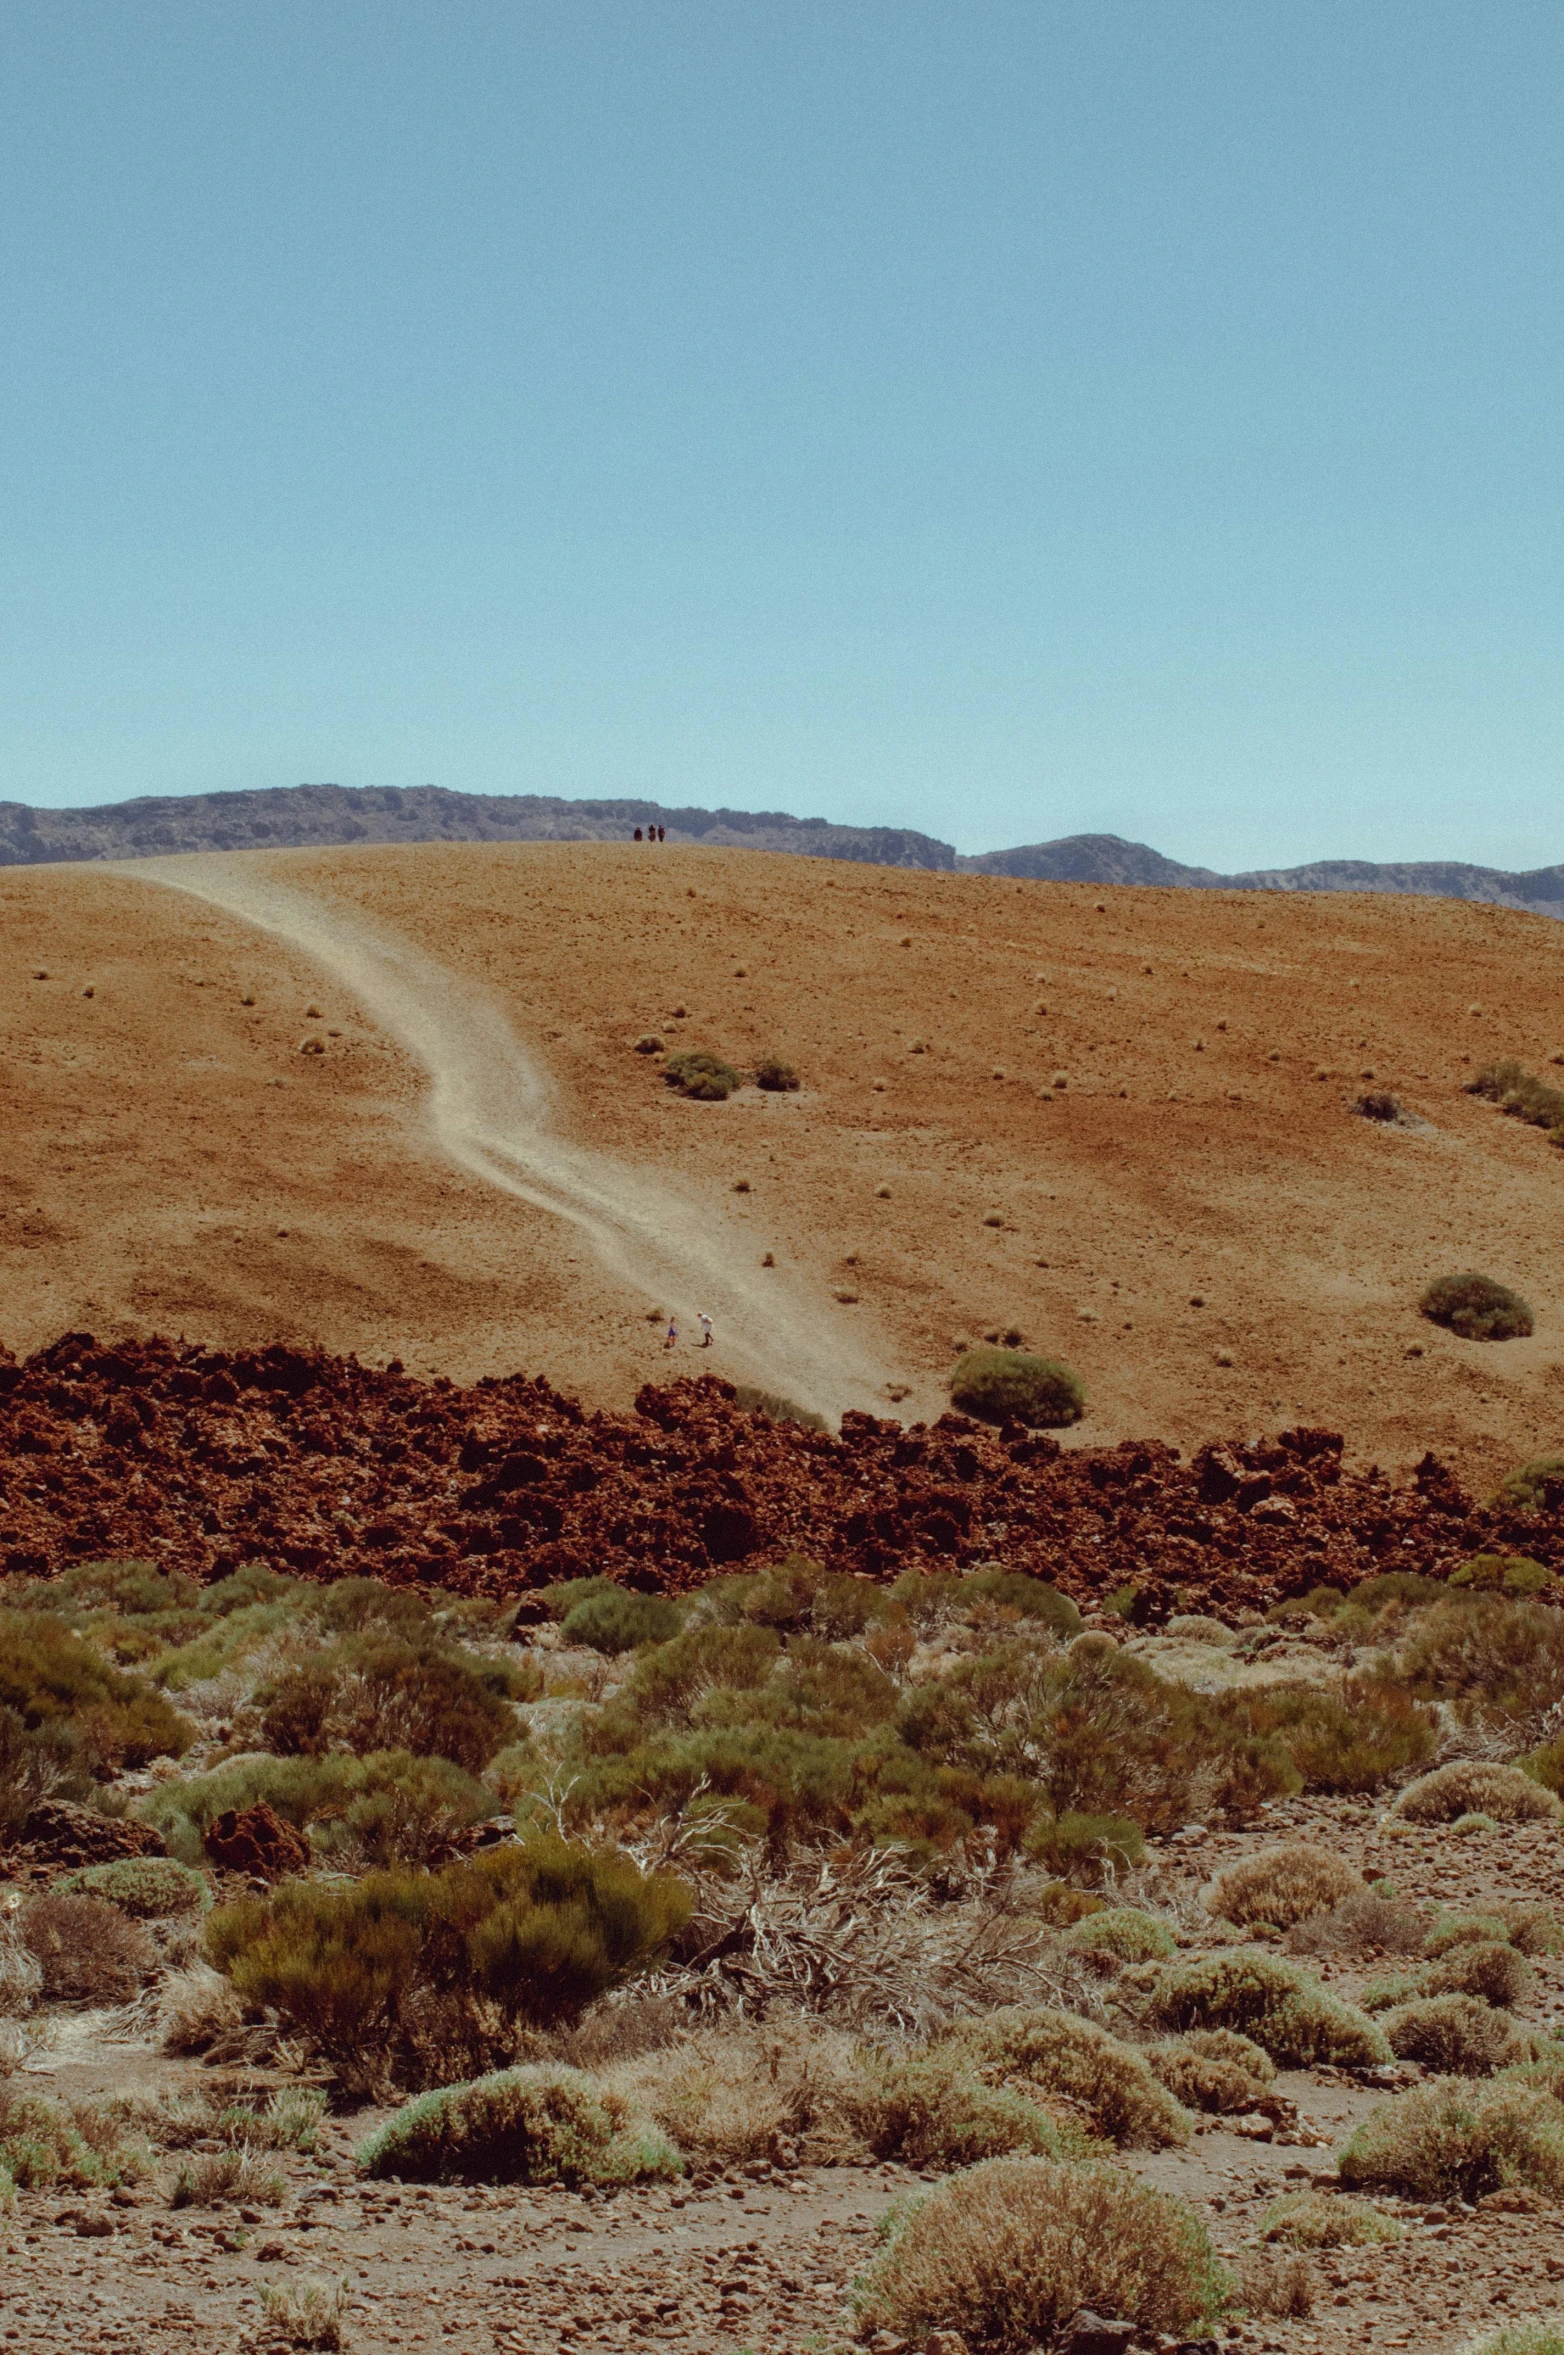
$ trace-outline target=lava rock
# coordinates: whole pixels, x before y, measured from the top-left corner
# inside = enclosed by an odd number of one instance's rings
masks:
[[[308,1837],[280,1818],[266,1801],[261,1801],[242,1811],[229,1810],[217,1817],[204,1836],[204,1848],[211,1860],[227,1869],[272,1883],[308,1869],[312,1853]]]

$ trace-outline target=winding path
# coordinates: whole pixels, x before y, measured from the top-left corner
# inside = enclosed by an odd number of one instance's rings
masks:
[[[286,942],[350,990],[371,1021],[399,1043],[429,1074],[424,1117],[438,1145],[456,1163],[483,1181],[569,1224],[630,1293],[671,1301],[687,1327],[702,1308],[712,1313],[723,1340],[722,1367],[834,1418],[847,1406],[881,1407],[893,1367],[864,1347],[865,1333],[840,1334],[828,1303],[805,1300],[783,1270],[759,1270],[751,1238],[732,1233],[720,1212],[683,1194],[674,1181],[569,1142],[553,1126],[557,1098],[549,1076],[519,1043],[502,1009],[487,995],[401,938],[388,936],[325,900],[278,881],[252,861],[201,855],[118,863],[123,878],[184,892]]]

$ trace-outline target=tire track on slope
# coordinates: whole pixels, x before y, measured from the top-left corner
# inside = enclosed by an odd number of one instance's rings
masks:
[[[400,1044],[427,1073],[426,1124],[440,1148],[471,1175],[571,1225],[625,1289],[672,1299],[685,1326],[702,1307],[712,1313],[723,1337],[723,1368],[833,1417],[847,1407],[880,1408],[891,1365],[862,1344],[825,1329],[826,1309],[801,1300],[782,1270],[769,1271],[764,1284],[744,1263],[754,1244],[727,1231],[709,1204],[688,1199],[669,1181],[572,1143],[553,1126],[558,1098],[548,1074],[524,1049],[497,1003],[422,951],[243,860],[199,855],[116,864],[122,878],[183,892],[286,942],[349,990],[372,1021]]]

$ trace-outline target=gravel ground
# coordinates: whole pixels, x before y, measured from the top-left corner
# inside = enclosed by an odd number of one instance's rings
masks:
[[[828,2349],[845,2337],[845,2295],[872,2252],[879,2218],[921,2180],[897,2168],[833,2168],[600,2198],[542,2190],[417,2188],[359,2183],[350,2153],[377,2113],[331,2121],[318,2159],[283,2158],[287,2190],[279,2208],[170,2211],[159,2192],[20,2196],[6,2226],[0,2346],[26,2354],[180,2346],[225,2355],[262,2342],[262,2287],[346,2282],[352,2355],[439,2348],[447,2355],[550,2355],[643,2343],[679,2355]],[[1237,2348],[1328,2355],[1391,2347],[1451,2355],[1475,2329],[1564,2306],[1564,2213],[1523,2195],[1500,2194],[1473,2209],[1394,2207],[1409,2231],[1398,2244],[1317,2257],[1316,2307],[1308,2318],[1220,2325],[1220,2337]],[[1157,1867],[1166,1897],[1187,1900],[1214,1868],[1283,1834],[1309,1834],[1390,1877],[1406,1897],[1475,1906],[1485,1894],[1562,1900],[1559,1836],[1544,1825],[1458,1839],[1437,1831],[1384,1834],[1375,1808],[1298,1800],[1273,1808],[1254,1831],[1177,1837],[1160,1848]],[[1277,2087],[1298,2105],[1296,2136],[1267,2142],[1215,2125],[1181,2151],[1127,2156],[1138,2174],[1197,2203],[1225,2253],[1240,2250],[1270,2198],[1332,2171],[1331,2151],[1385,2092],[1326,2071],[1284,2074]],[[186,2084],[215,2073],[104,2039],[102,2017],[77,2020],[27,2073],[29,2085],[75,2094]],[[1564,2015],[1564,1961],[1542,1959],[1530,2017],[1538,2025]],[[1323,1974],[1349,1997],[1382,1962],[1325,1962]]]

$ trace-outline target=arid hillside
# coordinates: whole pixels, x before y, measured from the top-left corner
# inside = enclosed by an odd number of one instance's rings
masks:
[[[645,1379],[702,1369],[781,1389],[827,1411],[936,1412],[957,1344],[1008,1329],[1076,1366],[1091,1394],[1081,1444],[1152,1435],[1180,1444],[1301,1422],[1345,1430],[1351,1456],[1401,1467],[1433,1447],[1479,1481],[1564,1436],[1564,1155],[1462,1088],[1483,1061],[1510,1054],[1539,1071],[1564,1043],[1564,929],[1539,917],[1443,901],[1102,889],[661,846],[473,844],[298,852],[7,871],[0,879],[0,1337],[21,1354],[74,1327],[109,1336],[170,1332],[229,1348],[304,1342],[466,1379],[521,1367],[592,1403],[625,1407]],[[1534,1338],[1487,1346],[1455,1340],[1416,1314],[1428,1278],[1468,1266],[1517,1286],[1537,1312]],[[641,1035],[748,1064],[770,1050],[797,1066],[799,1091],[696,1104],[670,1092]],[[1365,1086],[1394,1090],[1419,1125],[1377,1125],[1350,1109]],[[714,1348],[695,1354],[699,1310],[715,1318]]]

